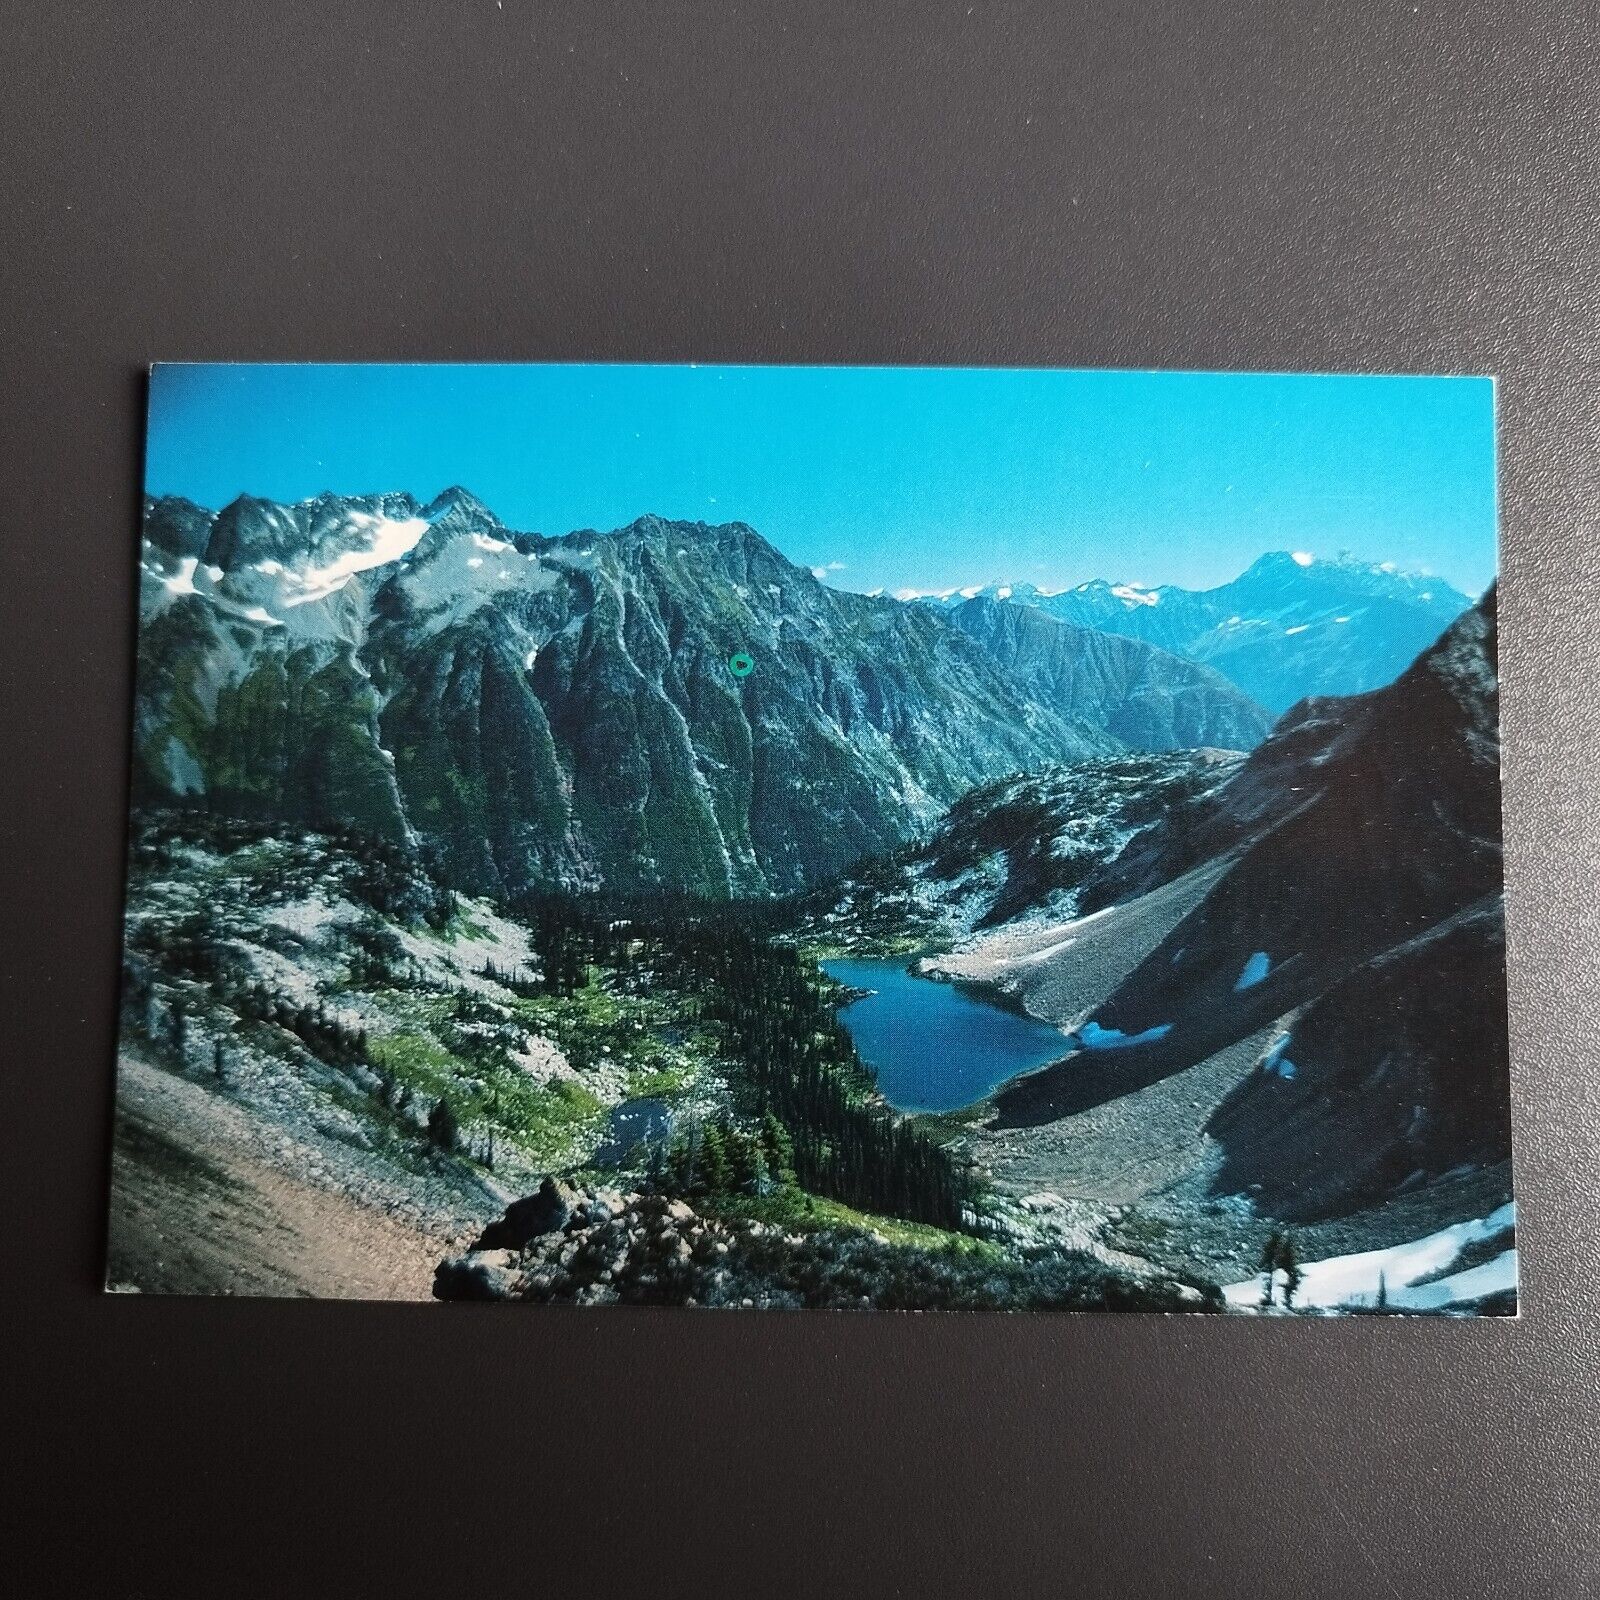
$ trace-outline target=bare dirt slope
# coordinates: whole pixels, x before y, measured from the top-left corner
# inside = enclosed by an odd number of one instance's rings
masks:
[[[433,1226],[361,1203],[339,1188],[290,1173],[268,1154],[264,1126],[238,1105],[189,1081],[126,1057],[120,1062],[107,1280],[112,1290],[165,1293],[429,1300],[434,1265],[468,1236],[476,1223],[458,1215]],[[297,1172],[327,1170],[314,1151],[292,1164]]]

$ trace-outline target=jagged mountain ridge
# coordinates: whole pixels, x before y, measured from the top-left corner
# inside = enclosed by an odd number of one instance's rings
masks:
[[[1138,641],[1066,622],[1035,608],[979,596],[965,602],[948,613],[957,626],[977,640],[1015,677],[1051,704],[1106,716],[1107,730],[1132,748],[1156,750],[1213,747],[1251,749],[1269,733],[1272,719],[1258,704],[1242,695],[1229,696],[1227,679],[1203,665],[1192,677],[1173,672],[1171,653],[1142,646]],[[1085,689],[1108,682],[1117,685],[1117,698],[1107,706],[1095,706]],[[1092,675],[1083,669],[1092,662]]]
[[[989,648],[934,609],[830,589],[739,522],[713,527],[646,517],[614,533],[579,532],[555,538],[511,531],[467,491],[453,488],[425,505],[407,494],[318,498],[290,506],[244,497],[213,514],[182,500],[149,501],[141,566],[141,670],[135,724],[135,798],[316,825],[347,824],[422,847],[451,882],[471,891],[515,892],[531,886],[666,887],[716,895],[784,892],[807,886],[926,827],[972,785],[1050,762],[1114,754],[1132,742],[1247,743],[1264,730],[1258,709],[1213,673],[1141,645],[1087,648],[1049,684],[1014,672]],[[1181,727],[1162,728],[1148,713],[1150,685],[1165,682],[1185,712]],[[757,663],[748,679],[733,679],[726,661],[742,650]]]
[[[1473,602],[1442,579],[1343,557],[1322,560],[1298,551],[1265,553],[1235,580],[1205,591],[1094,580],[1068,590],[1047,592],[1025,583],[993,585],[933,597],[940,605],[958,609],[978,599],[1037,609],[1073,625],[1142,641],[1212,667],[1273,713],[1282,713],[1304,697],[1362,693],[1389,683]]]

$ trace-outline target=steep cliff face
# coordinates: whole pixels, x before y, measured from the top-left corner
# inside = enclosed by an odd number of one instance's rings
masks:
[[[646,517],[622,530],[551,538],[511,532],[466,490],[452,489],[425,506],[408,495],[321,498],[290,506],[243,498],[214,515],[171,498],[148,503],[142,567],[141,666],[136,742],[136,798],[317,825],[347,824],[422,847],[453,882],[475,891],[513,892],[532,885],[664,887],[720,896],[794,891],[928,827],[970,787],[1043,764],[1194,743],[1249,745],[1265,730],[1259,713],[1216,676],[1141,645],[1040,623],[1051,631],[1044,651],[1020,651],[1002,628],[983,637],[933,608],[831,590],[740,523],[711,527]],[[737,652],[754,662],[742,679],[727,670]]]
[[[1219,1192],[1250,1192],[1262,1208],[1289,1220],[1320,1216],[1366,1196],[1381,1196],[1464,1165],[1496,1163],[1510,1154],[1504,925],[1499,896],[1490,896],[1416,937],[1361,964],[1313,1002],[1272,1042],[1260,1068],[1235,1089],[1213,1116],[1209,1131],[1222,1144],[1224,1159],[1213,1181]]]

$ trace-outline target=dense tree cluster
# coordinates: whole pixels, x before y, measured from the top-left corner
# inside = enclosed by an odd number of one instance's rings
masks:
[[[674,1137],[664,1154],[658,1151],[654,1176],[660,1188],[682,1195],[765,1194],[778,1185],[795,1182],[793,1138],[780,1119],[769,1108],[755,1127],[746,1129],[729,1117],[694,1123]]]
[[[689,986],[700,989],[702,1016],[720,1026],[726,1052],[743,1063],[759,1095],[794,1134],[794,1169],[801,1185],[861,1208],[899,1215],[949,1228],[960,1228],[971,1199],[971,1180],[944,1150],[887,1107],[824,995],[814,965],[791,950],[734,929],[700,926],[674,931],[663,958],[679,963]]]
[[[594,895],[583,900],[544,898],[521,908],[535,929],[542,961],[561,951],[576,965],[645,966],[691,997],[687,1020],[701,1019],[718,1029],[722,1052],[742,1065],[750,1086],[752,1113],[771,1111],[792,1137],[792,1168],[800,1185],[857,1207],[952,1228],[961,1227],[973,1197],[971,1176],[946,1151],[887,1107],[835,1013],[815,964],[764,936],[762,907],[708,906],[680,896],[633,903]]]
[[[295,1034],[313,1055],[327,1064],[345,1066],[366,1064],[368,1060],[368,1037],[365,1027],[352,1028],[327,1011],[326,1006],[296,1005],[282,996],[274,996],[258,982],[244,990],[238,1001],[238,1013],[251,1020],[270,1022]]]

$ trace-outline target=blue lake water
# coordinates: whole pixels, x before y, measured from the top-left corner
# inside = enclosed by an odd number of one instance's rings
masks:
[[[1073,1047],[1064,1034],[1049,1025],[984,1001],[968,989],[911,975],[906,957],[882,959],[841,958],[822,961],[823,969],[843,984],[876,992],[841,1009],[839,1015],[863,1060],[875,1069],[881,1093],[901,1111],[943,1111],[971,1104],[1014,1075],[1065,1056]]]
[[[665,1101],[651,1097],[624,1101],[613,1109],[609,1117],[606,1135],[592,1157],[597,1164],[621,1162],[637,1150],[639,1146],[664,1139],[671,1131],[672,1119],[671,1109]]]

